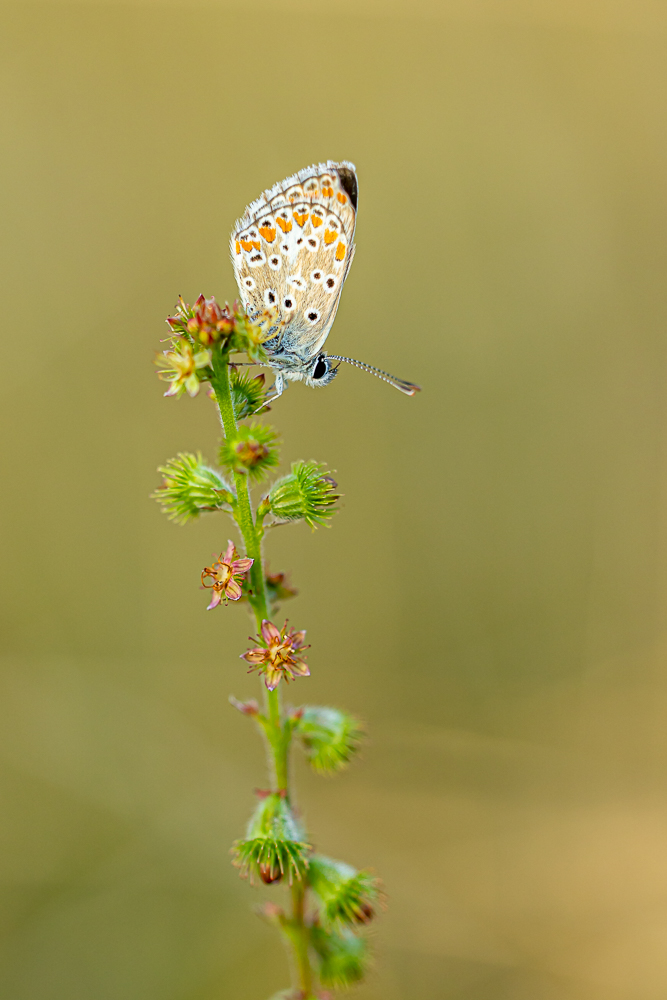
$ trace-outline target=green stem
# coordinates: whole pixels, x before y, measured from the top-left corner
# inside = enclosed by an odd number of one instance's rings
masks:
[[[292,895],[293,911],[292,920],[295,933],[292,939],[298,984],[306,997],[310,996],[313,984],[313,979],[309,951],[309,935],[305,920],[305,887],[303,882],[295,882],[292,887]]]
[[[254,560],[250,573],[252,594],[249,599],[254,612],[259,633],[263,619],[269,618],[262,561],[261,540],[263,532],[262,525],[254,520],[250,498],[248,476],[242,473],[233,472],[236,491],[235,518],[243,537],[247,555]],[[291,727],[284,724],[279,687],[269,692],[265,687],[265,700],[268,725],[264,726],[275,784],[274,791],[284,791],[289,801],[289,750],[291,739]],[[305,917],[305,887],[301,881],[292,886],[293,913],[290,922],[292,933],[288,936],[293,949],[297,986],[308,996],[312,989],[312,972],[309,954],[309,937]],[[229,439],[235,437],[237,430],[229,379],[228,357],[218,352],[214,352],[212,385],[219,408],[225,436]]]

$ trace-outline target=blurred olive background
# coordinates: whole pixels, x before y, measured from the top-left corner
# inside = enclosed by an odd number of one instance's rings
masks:
[[[371,737],[361,761],[334,782],[315,778],[296,762],[300,798],[319,849],[383,874],[390,906],[373,933],[377,963],[358,1000],[662,1000],[667,994],[667,577],[665,344],[667,7],[647,0],[303,2],[66,4],[54,1],[1,8],[2,144],[2,682],[0,699],[2,944],[0,995],[7,1000],[262,1000],[289,983],[281,944],[251,911],[263,893],[239,880],[227,856],[265,782],[262,747],[250,723],[227,706],[228,693],[252,697],[259,687],[238,661],[251,625],[242,607],[206,613],[198,573],[233,532],[223,514],[182,529],[168,522],[151,499],[159,464],[184,448],[215,457],[218,426],[208,398],[164,400],[151,363],[177,295],[236,294],[226,246],[230,226],[262,189],[315,160],[350,158],[361,177],[357,253],[328,346],[423,384],[413,400],[350,368],[325,392],[294,386],[269,415],[284,437],[283,461],[313,457],[335,468],[346,501],[331,530],[280,529],[266,542],[270,568],[290,571],[301,596],[283,609],[311,640],[312,678],[289,689],[293,700],[343,704],[366,719]]]

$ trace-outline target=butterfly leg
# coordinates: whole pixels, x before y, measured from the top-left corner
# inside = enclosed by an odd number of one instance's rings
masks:
[[[282,396],[284,390],[288,387],[288,385],[281,372],[276,372],[274,387],[272,387],[273,395],[267,396],[260,410]]]

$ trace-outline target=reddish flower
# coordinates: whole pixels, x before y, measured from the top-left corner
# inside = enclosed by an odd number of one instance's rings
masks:
[[[207,299],[201,294],[192,307],[183,300],[180,296],[175,315],[166,320],[174,333],[190,336],[207,346],[229,336],[233,332],[235,325],[235,318],[228,305],[221,307],[213,297]]]
[[[193,310],[194,315],[188,320],[187,331],[204,345],[208,345],[222,338],[228,336],[233,332],[235,325],[234,317],[227,304],[221,308],[213,296],[208,300],[201,294],[195,303]]]
[[[287,630],[287,621],[280,632],[271,621],[263,620],[261,628],[260,646],[250,649],[240,656],[252,665],[250,671],[257,670],[264,673],[267,690],[274,690],[282,677],[287,682],[298,676],[309,676],[310,672],[304,657],[298,652],[309,647],[304,644],[305,631]]]
[[[236,577],[242,581],[253,564],[254,560],[250,558],[239,558],[233,542],[229,541],[225,554],[220,556],[210,567],[206,567],[202,572],[201,578],[203,587],[214,591],[212,598],[207,610],[213,609],[223,600],[239,600],[242,595],[242,588]],[[212,583],[205,583],[208,578]]]

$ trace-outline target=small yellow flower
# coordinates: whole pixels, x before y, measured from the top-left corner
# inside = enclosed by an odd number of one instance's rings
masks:
[[[195,352],[191,344],[183,339],[179,339],[172,342],[173,349],[162,352],[156,359],[156,364],[165,366],[157,373],[162,380],[170,382],[170,386],[164,396],[180,396],[185,390],[192,398],[199,393],[200,381],[198,371],[209,366],[211,362],[211,353],[208,349]]]

